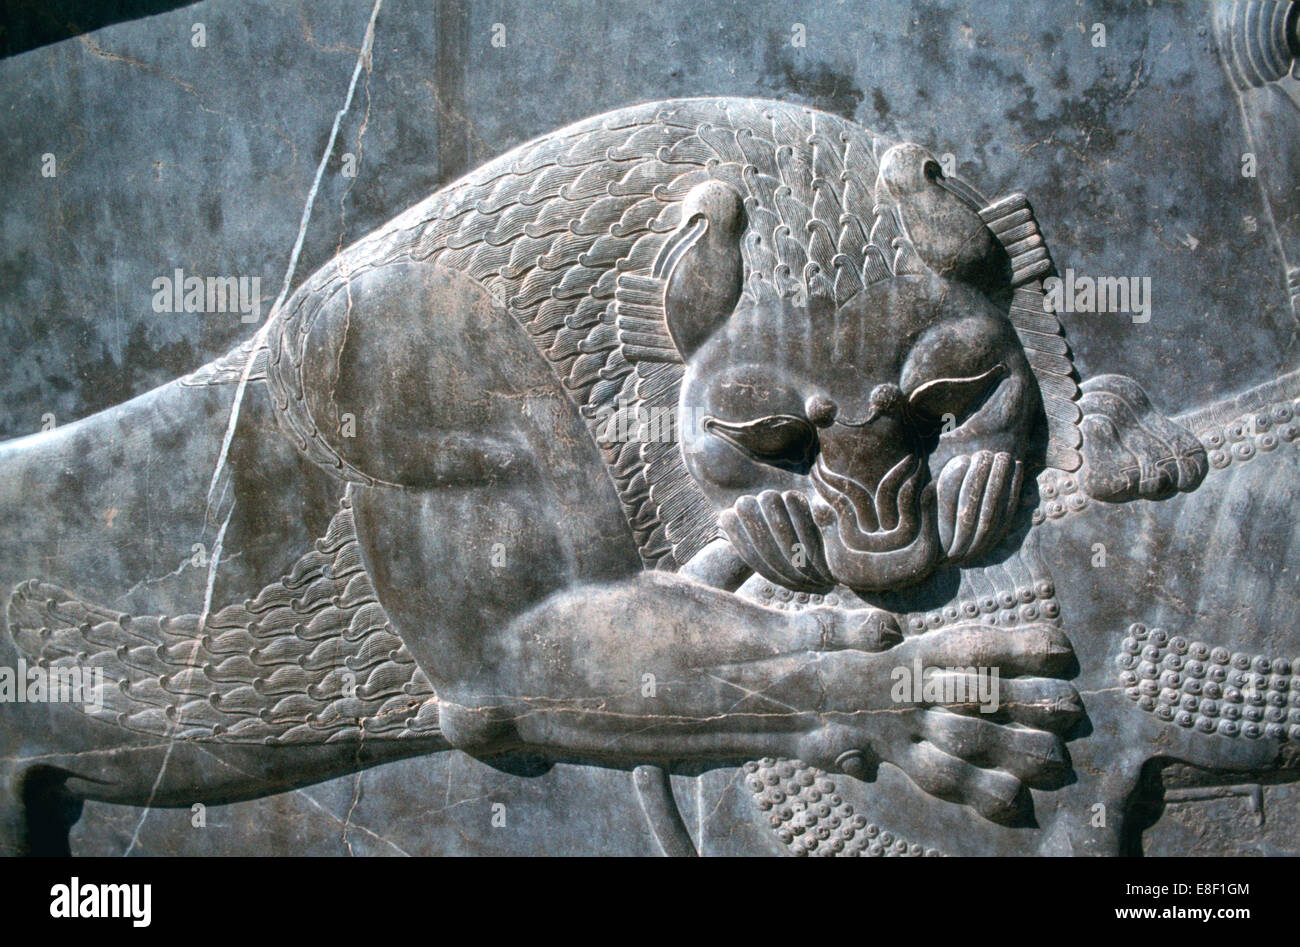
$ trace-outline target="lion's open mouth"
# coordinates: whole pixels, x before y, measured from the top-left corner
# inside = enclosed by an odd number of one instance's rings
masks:
[[[810,476],[819,495],[834,511],[838,526],[840,541],[854,553],[888,553],[907,546],[915,538],[920,522],[920,493],[927,470],[920,457],[908,454],[888,471],[873,492],[852,478],[833,472],[819,456]]]
[[[927,578],[941,562],[965,562],[988,551],[1010,524],[1020,493],[1023,463],[1005,452],[980,451],[950,459],[934,484],[924,458],[910,453],[893,466],[873,489],[829,468],[819,456],[810,473],[816,493],[812,500],[799,491],[769,491],[740,498],[719,520],[734,548],[750,567],[771,581],[796,590],[825,591],[838,583],[860,591],[878,591],[910,585]]]
[[[928,469],[921,456],[907,455],[885,474],[873,491],[852,478],[833,472],[820,459],[811,476],[818,496],[813,515],[821,529],[827,566],[838,582],[860,591],[877,591],[905,586],[922,580],[932,572],[940,557],[938,532],[935,527],[933,485],[927,483]]]
[[[812,502],[802,491],[769,491],[741,498],[721,515],[720,522],[735,550],[749,566],[769,580],[799,591],[823,591],[840,584],[867,592],[910,584],[928,575],[939,557],[938,533],[934,525],[934,488],[925,482],[929,473],[921,457],[908,455],[890,470],[873,491],[855,480],[830,470],[820,457],[810,473],[817,492]]]

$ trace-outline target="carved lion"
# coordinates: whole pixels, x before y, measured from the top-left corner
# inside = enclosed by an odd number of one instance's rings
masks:
[[[890,142],[834,115],[772,101],[699,99],[647,104],[594,117],[517,148],[437,192],[330,261],[295,291],[252,342],[188,377],[82,423],[0,447],[10,522],[41,497],[123,510],[97,542],[118,552],[108,562],[79,547],[54,560],[26,546],[4,553],[11,655],[43,666],[103,666],[112,685],[100,709],[4,704],[6,746],[40,747],[40,764],[7,763],[4,846],[29,851],[69,799],[188,806],[197,783],[216,799],[248,798],[394,758],[456,747],[486,759],[521,748],[613,767],[787,760],[862,781],[897,772],[935,805],[1011,827],[1032,825],[1036,804],[1074,778],[1062,736],[1085,733],[1084,704],[1066,679],[1079,668],[1034,530],[1056,515],[1042,485],[1108,504],[1187,493],[1207,475],[1206,447],[1184,426],[1159,415],[1133,380],[1109,375],[1078,388],[1067,344],[1041,290],[1052,263],[1025,197],[988,201],[914,144]],[[990,714],[964,696],[897,700],[894,671],[917,665],[973,686],[979,668],[999,671],[1003,700]],[[217,528],[207,565],[148,586],[116,527],[180,550]],[[96,473],[124,430],[141,430],[107,480]],[[144,474],[161,455],[175,462],[170,482]]]

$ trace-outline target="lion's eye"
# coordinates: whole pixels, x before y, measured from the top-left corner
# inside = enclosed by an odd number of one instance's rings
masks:
[[[921,385],[908,395],[909,406],[915,416],[922,420],[937,424],[941,423],[945,415],[952,415],[960,422],[975,412],[984,402],[1008,371],[1003,362],[999,362],[983,373],[966,377],[938,378]]]
[[[752,421],[738,423],[726,422],[712,416],[706,416],[702,423],[704,430],[715,435],[756,461],[788,471],[805,474],[810,470],[818,449],[817,428],[805,418],[785,414],[763,417]]]

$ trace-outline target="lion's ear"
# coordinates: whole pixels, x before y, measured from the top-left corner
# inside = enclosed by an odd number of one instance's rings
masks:
[[[666,322],[678,351],[687,359],[734,310],[744,285],[741,243],[745,222],[743,199],[731,186],[719,181],[709,181],[695,188],[685,197],[681,227],[666,244],[656,264],[656,275],[666,280],[664,303]]]
[[[890,148],[881,158],[878,180],[882,190],[895,202],[900,219],[917,254],[934,273],[987,287],[1001,286],[1010,275],[1008,254],[980,214],[978,204],[955,183],[946,178],[939,163],[924,149],[912,143],[903,143]]]
[[[744,275],[740,241],[746,227],[743,199],[731,185],[712,179],[693,188],[683,200],[681,223],[662,246],[649,276],[627,273],[619,277],[616,295],[620,341],[626,356],[633,361],[685,362],[732,313],[742,292]]]

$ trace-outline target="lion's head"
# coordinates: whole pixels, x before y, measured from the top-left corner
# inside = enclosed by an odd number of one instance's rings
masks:
[[[681,460],[710,505],[712,516],[745,563],[769,580],[797,590],[823,591],[838,584],[871,593],[925,580],[939,565],[967,563],[987,553],[1009,529],[1019,507],[1022,485],[1048,458],[1067,468],[1077,462],[1073,430],[1055,440],[1039,383],[1040,373],[1067,407],[1074,392],[1067,351],[1030,283],[1050,265],[1023,197],[987,208],[970,190],[945,178],[936,161],[915,144],[894,145],[867,167],[844,166],[834,180],[817,171],[815,154],[798,161],[789,145],[773,146],[776,177],[748,165],[736,181],[717,174],[685,195],[678,227],[665,241],[648,276],[626,274],[619,282],[617,321],[625,348],[636,361],[680,361],[683,375],[675,390]],[[864,175],[874,183],[860,196]]]
[[[945,562],[960,563],[986,553],[1011,522],[1043,418],[1032,370],[1008,320],[979,291],[934,275],[896,276],[867,288],[845,305],[812,312],[788,305],[739,309],[690,359],[680,398],[681,414],[698,422],[682,425],[682,446],[689,470],[716,505],[727,536],[745,561],[764,576],[791,588],[817,591],[839,583],[858,590],[879,590],[914,583]]]

